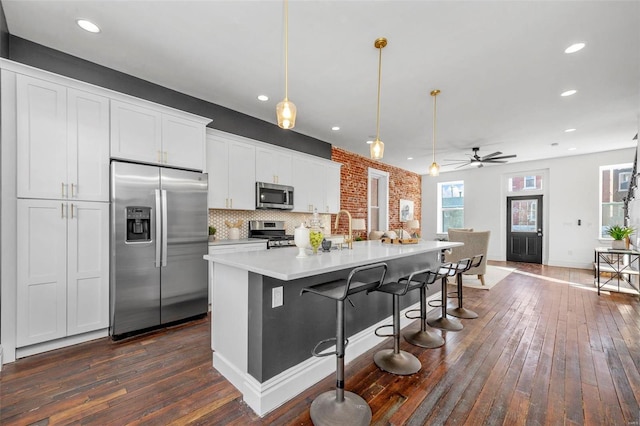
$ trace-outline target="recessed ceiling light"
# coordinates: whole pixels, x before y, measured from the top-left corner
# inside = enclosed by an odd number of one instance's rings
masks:
[[[572,148],[568,148],[568,151],[572,151],[578,149],[575,147],[570,147]]]
[[[340,127],[338,126],[334,126],[331,128],[333,131],[337,131],[340,130]]]
[[[561,94],[562,97],[565,97],[573,95],[578,92],[576,91],[578,90],[570,89],[572,90],[568,90],[562,93]]]
[[[265,95],[260,95],[256,98],[259,100],[264,102],[265,101],[269,100],[269,97]]]
[[[413,160],[413,157],[408,157],[407,160]]]
[[[552,145],[551,146],[555,147],[560,145],[558,144],[560,143],[555,142],[550,144]]]
[[[367,140],[366,142],[367,144],[371,144],[374,142],[371,140]]]
[[[98,33],[101,31],[99,27],[91,21],[83,19],[77,19],[76,22],[78,26],[87,31],[93,33]]]
[[[574,128],[570,128],[568,129],[567,129],[564,131],[568,133],[573,132],[577,130]]]
[[[570,53],[574,53],[584,48],[585,47],[585,43],[580,42],[582,43],[577,43],[573,44],[567,48],[565,49],[565,53],[570,54]]]

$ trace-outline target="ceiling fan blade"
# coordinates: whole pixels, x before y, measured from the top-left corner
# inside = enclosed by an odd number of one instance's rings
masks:
[[[494,159],[488,159],[490,160],[485,160],[480,163],[507,163],[507,161],[506,160]]]
[[[490,159],[494,157],[502,154],[503,153],[498,151],[491,154],[486,155],[482,157],[481,156],[482,160]]]
[[[460,168],[468,166],[468,165],[472,163],[470,162],[465,162],[465,163],[454,168],[456,169],[460,169]]]
[[[518,156],[514,154],[512,155],[506,155],[495,157],[490,158],[489,160],[497,160],[504,159],[515,158]]]

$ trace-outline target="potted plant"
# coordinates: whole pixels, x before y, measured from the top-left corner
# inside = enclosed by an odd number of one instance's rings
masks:
[[[210,226],[208,227],[209,241],[211,242],[215,240],[216,228],[212,226]]]
[[[629,236],[635,232],[635,229],[632,227],[613,225],[608,228],[607,231],[608,235],[613,239],[612,248],[617,249],[628,249],[628,242]]]

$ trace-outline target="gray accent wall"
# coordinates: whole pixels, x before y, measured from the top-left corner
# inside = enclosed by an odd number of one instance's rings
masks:
[[[47,47],[9,34],[8,41],[9,59],[48,71],[164,105],[212,119],[209,127],[327,159],[331,159],[331,144],[299,133],[281,129],[276,125],[244,114],[164,87]]]
[[[311,351],[318,342],[336,336],[336,301],[310,293],[300,294],[302,288],[335,280],[346,279],[351,269],[350,269],[289,281],[283,281],[249,272],[248,299],[249,307],[248,330],[248,373],[262,383],[311,357]],[[392,315],[392,295],[375,291],[368,294],[362,292],[349,296],[355,307],[345,300],[345,331],[347,338]],[[433,252],[387,261],[388,269],[385,282],[393,281],[408,275],[413,271],[435,266],[439,252]],[[415,290],[401,297],[400,304],[403,309],[419,301],[419,290]],[[276,308],[271,307],[272,288],[283,286],[283,305]],[[440,291],[441,283],[437,282],[429,287],[427,297]],[[292,261],[296,261],[294,249],[283,248],[275,250],[290,250]],[[371,275],[362,281],[376,280],[375,276]],[[393,347],[392,340],[386,340],[388,347]],[[415,323],[412,328],[419,329],[419,324]],[[391,331],[384,329],[383,334]],[[320,349],[332,346],[328,344]],[[381,343],[386,339],[380,338]]]
[[[5,58],[9,58],[9,35],[8,26],[6,20],[6,16],[5,16],[3,7],[0,1],[0,57]]]

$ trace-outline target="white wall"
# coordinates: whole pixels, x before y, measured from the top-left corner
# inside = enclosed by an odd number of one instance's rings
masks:
[[[543,183],[544,187],[543,203],[545,211],[543,227],[544,237],[543,263],[549,265],[582,268],[591,268],[594,247],[608,245],[608,241],[600,241],[598,237],[599,209],[599,166],[634,162],[635,148],[634,148],[599,153],[528,162],[513,163],[497,166],[488,166],[443,173],[439,177],[422,176],[422,226],[423,238],[436,239],[437,183],[464,179],[465,227],[472,227],[476,230],[491,230],[491,237],[487,257],[491,260],[506,260],[506,191],[505,176],[523,172],[545,170],[548,174],[548,181]],[[577,226],[580,218],[582,226]]]

